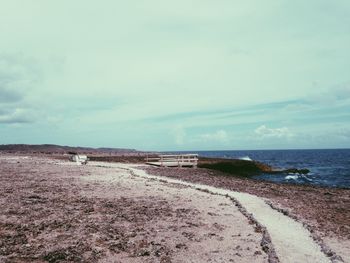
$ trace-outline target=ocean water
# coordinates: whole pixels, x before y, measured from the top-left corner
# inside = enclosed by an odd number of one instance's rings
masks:
[[[334,150],[328,149],[326,150],[262,150],[240,151],[206,151],[192,152],[204,157],[216,157],[234,159],[241,158],[248,159],[248,158],[265,163],[273,167],[286,169],[289,168],[296,168],[300,169],[305,168],[309,169],[310,173],[306,175],[292,174],[264,174],[254,177],[254,179],[271,181],[281,183],[287,183],[306,184],[324,186],[347,188],[350,188],[350,149],[336,149]]]

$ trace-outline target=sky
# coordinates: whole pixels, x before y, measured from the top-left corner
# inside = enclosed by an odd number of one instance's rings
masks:
[[[350,148],[350,0],[264,0],[180,0],[174,1],[148,0],[58,1],[36,0],[0,0],[0,144],[55,144],[77,146],[131,148],[141,150],[215,150],[272,149]]]

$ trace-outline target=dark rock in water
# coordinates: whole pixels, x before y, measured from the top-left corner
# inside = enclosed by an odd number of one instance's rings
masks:
[[[274,173],[278,174],[283,173],[308,174],[310,171],[307,169],[301,169],[293,168],[282,170],[284,169],[276,169],[266,164],[255,161],[251,161],[236,159],[230,159],[208,158],[200,158],[198,165],[197,167],[210,169],[219,171],[238,176],[242,176],[246,177],[253,176],[265,173]]]
[[[302,174],[307,174],[311,171],[307,169],[301,169],[291,168],[289,169],[284,170],[281,172],[286,173]]]
[[[239,176],[251,176],[260,174],[264,172],[271,172],[273,167],[254,161],[238,160],[234,159],[236,160],[221,160],[201,162],[198,165],[198,167],[221,171],[226,173],[233,174]]]

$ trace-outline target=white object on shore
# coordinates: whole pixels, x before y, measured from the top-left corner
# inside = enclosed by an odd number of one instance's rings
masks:
[[[75,162],[79,165],[83,164],[87,164],[88,160],[88,157],[86,155],[82,155],[76,154],[74,156],[73,154],[70,158],[70,160],[73,162]]]

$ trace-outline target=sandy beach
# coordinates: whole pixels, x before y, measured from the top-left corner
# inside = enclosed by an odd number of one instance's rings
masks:
[[[0,155],[0,262],[343,262],[347,262],[349,249],[348,227],[348,190],[336,189],[311,190],[304,187],[307,197],[321,196],[332,200],[318,206],[304,203],[300,195],[291,203],[289,199],[299,189],[295,186],[285,186],[215,175],[205,169],[174,169],[154,168],[131,164],[92,162],[85,166],[78,166],[65,160],[50,159],[45,157]],[[332,213],[333,221],[324,216],[317,221],[316,214],[321,212],[325,205],[324,214]],[[333,209],[346,211],[335,213]],[[283,228],[286,223],[289,229]]]

